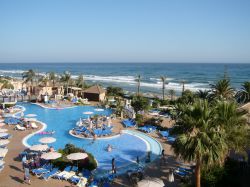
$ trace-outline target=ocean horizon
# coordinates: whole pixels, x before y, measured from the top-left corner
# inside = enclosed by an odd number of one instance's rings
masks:
[[[93,63],[82,63],[76,62],[69,63],[65,62],[61,63],[60,62],[54,63],[26,63],[0,63],[0,75],[21,78],[23,72],[32,69],[41,74],[45,74],[47,72],[53,71],[59,74],[63,73],[65,71],[69,71],[74,79],[75,78],[82,73],[87,83],[98,83],[105,87],[110,86],[117,86],[121,87],[125,90],[132,92],[135,92],[137,88],[135,79],[139,75],[141,75],[141,92],[157,93],[161,93],[162,84],[160,76],[166,76],[167,78],[166,90],[174,89],[178,95],[182,89],[181,81],[185,80],[185,88],[193,91],[209,89],[210,85],[214,83],[224,76],[225,72],[230,79],[233,87],[236,89],[240,89],[242,82],[249,81],[250,73],[250,64],[246,63],[198,63],[194,62],[190,63],[151,63],[147,62],[143,63],[115,63],[111,62],[107,63],[103,62]]]

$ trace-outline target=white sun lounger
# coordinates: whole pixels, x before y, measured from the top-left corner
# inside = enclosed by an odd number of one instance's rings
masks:
[[[63,179],[66,180],[67,180],[76,175],[77,174],[73,171],[69,171],[71,172],[65,172],[67,173],[63,175]]]
[[[37,129],[39,127],[35,124],[37,123],[31,122],[31,126],[33,129]]]
[[[15,128],[15,130],[18,130],[23,131],[27,129],[24,127],[19,126],[21,125],[16,125]]]

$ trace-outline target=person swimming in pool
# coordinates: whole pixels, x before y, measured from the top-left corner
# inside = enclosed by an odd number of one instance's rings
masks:
[[[108,143],[107,150],[109,152],[113,151],[112,150],[112,146],[109,144]]]

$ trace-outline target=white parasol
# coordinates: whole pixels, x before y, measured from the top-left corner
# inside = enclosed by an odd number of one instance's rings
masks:
[[[0,157],[5,157],[6,153],[7,155],[8,149],[4,148],[0,148]]]
[[[5,140],[0,140],[0,146],[2,146],[6,145],[11,141],[7,140],[3,139]]]
[[[90,111],[86,111],[88,112],[83,112],[83,114],[88,115],[90,115],[94,113]]]
[[[0,129],[0,133],[7,132],[9,130],[7,129]]]
[[[38,115],[34,114],[28,114],[24,117],[28,117],[28,118],[32,117],[36,117]]]
[[[137,185],[139,187],[163,187],[165,186],[162,180],[158,178],[147,178],[149,179],[144,179],[138,182]]]
[[[39,139],[39,142],[45,144],[52,143],[56,141],[56,139],[52,137],[46,137]]]
[[[78,160],[82,160],[88,157],[89,156],[85,153],[79,153],[81,152],[77,153],[74,153],[67,155],[67,159],[72,160],[77,160],[77,166],[78,164]]]
[[[38,145],[34,145],[29,148],[30,150],[35,151],[46,151],[48,149],[48,145],[44,144],[45,145],[41,144],[36,144]]]
[[[94,109],[94,110],[99,112],[104,111],[104,109],[98,108]]]
[[[55,152],[50,152],[46,153],[43,153],[41,156],[42,159],[49,160],[54,160],[61,157],[63,155],[61,153]]]
[[[67,157],[67,159],[72,160],[82,160],[88,157],[89,156],[85,153],[71,153],[73,154],[69,154]]]

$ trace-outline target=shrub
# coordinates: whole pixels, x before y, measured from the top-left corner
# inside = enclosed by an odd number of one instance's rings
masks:
[[[208,187],[213,186],[227,187],[234,186],[241,186],[243,180],[242,179],[243,175],[247,180],[250,176],[249,172],[246,171],[244,174],[244,171],[242,169],[241,163],[235,160],[228,158],[227,158],[223,166],[215,166],[211,168],[207,169],[203,169],[201,175],[201,180],[202,186]]]
[[[83,152],[81,153],[86,153],[88,154],[88,158],[84,159],[85,160],[73,161],[73,165],[74,164],[78,163],[78,167],[80,171],[81,170],[84,168],[90,170],[94,170],[97,166],[96,160],[95,159],[93,155],[80,148],[79,148],[72,144],[66,144],[64,149],[59,149],[58,152],[62,153],[62,157],[52,161],[52,162],[55,166],[60,168],[62,170],[68,165],[72,165],[72,161],[69,160],[65,157],[68,155],[72,153]]]
[[[15,104],[5,104],[5,108],[7,108],[15,106]]]
[[[143,126],[144,120],[144,119],[143,115],[139,114],[136,114],[135,122],[136,121],[138,125],[139,126]]]

